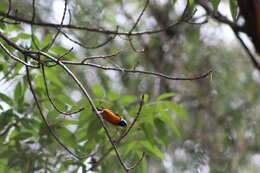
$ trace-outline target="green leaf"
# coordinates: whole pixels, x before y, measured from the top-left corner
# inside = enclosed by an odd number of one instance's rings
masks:
[[[140,142],[146,150],[154,156],[160,159],[165,159],[164,155],[156,146],[151,144],[150,142],[146,141],[142,141]]]
[[[172,92],[170,93],[165,93],[157,97],[157,101],[163,100],[168,98],[171,97],[178,95],[177,94]]]
[[[119,98],[120,96],[120,94],[116,92],[112,91],[109,91],[108,94],[108,99],[111,101],[113,101]]]
[[[78,121],[74,120],[68,120],[66,119],[64,120],[60,123],[59,123],[61,126],[65,125],[63,126],[70,125],[78,125]]]
[[[160,118],[155,118],[154,121],[155,126],[160,135],[160,139],[164,142],[164,145],[167,145],[169,140],[168,137],[168,131],[166,127],[166,123],[159,119]]]
[[[101,98],[105,97],[105,91],[101,85],[97,84],[98,85],[94,85],[92,88],[92,90],[94,94],[97,98]]]
[[[54,46],[49,50],[51,50],[56,53],[61,55],[69,51],[65,48],[60,46]]]
[[[88,140],[91,140],[97,137],[98,136],[97,134],[101,127],[102,127],[101,124],[97,118],[93,118],[95,119],[91,119],[93,120],[87,123],[90,123],[88,127],[86,132],[87,134]]]
[[[148,122],[152,123],[154,117],[156,112],[154,111],[156,110],[154,105],[144,105],[141,112],[141,119],[140,117],[139,122],[143,122],[148,123]],[[132,114],[135,115],[135,113]]]
[[[67,54],[66,57],[67,57],[71,60],[74,60],[79,58],[71,51],[70,53],[70,49],[65,48],[60,46],[54,46],[50,49],[53,54],[58,55],[56,54],[60,55],[64,55],[65,53]]]
[[[15,136],[14,139],[17,140],[24,140],[29,138],[32,137],[32,134],[28,132],[20,132],[22,133],[17,133],[19,134]]]
[[[170,127],[177,136],[181,136],[181,134],[174,121],[171,116],[171,114],[167,111],[163,111],[160,116],[157,117],[168,125],[170,126]]]
[[[52,40],[52,36],[49,32],[44,38],[44,40],[42,42],[42,46],[40,47],[44,48],[50,44]]]
[[[174,6],[177,0],[172,0],[171,3],[173,6]]]
[[[238,7],[237,0],[229,0],[230,9],[233,20],[234,21],[238,20],[237,19],[237,15]]]
[[[187,120],[189,119],[188,116],[185,111],[182,107],[179,107],[181,106],[173,102],[167,102],[167,107],[168,105],[170,109],[178,115],[184,119]]]
[[[4,112],[1,112],[0,117],[0,121],[1,125],[0,127],[0,131],[6,127],[4,126],[6,126],[10,123],[12,118],[17,116],[16,113],[15,115],[11,109],[8,110]]]
[[[132,153],[132,150],[133,152],[138,144],[138,142],[136,141],[132,141],[130,142],[126,144],[128,145],[124,145],[125,149],[124,150],[124,155],[128,155],[126,154]]]
[[[19,33],[17,37],[20,39],[31,39],[31,35],[29,34],[24,33],[20,33],[20,35]]]
[[[0,64],[0,70],[1,72],[4,68],[4,65],[2,64]]]
[[[13,100],[9,97],[6,95],[2,93],[0,93],[0,100],[5,102],[6,103],[11,106],[13,105]]]
[[[127,96],[123,96],[119,99],[118,103],[119,101],[119,104],[127,104],[135,102],[137,99],[137,97],[135,96],[125,95]]]
[[[189,2],[189,6],[193,6],[194,4],[194,0],[188,0]]]
[[[35,35],[31,35],[33,45],[33,49],[38,49],[38,48],[40,44],[40,42],[36,35],[34,34]]]
[[[63,139],[64,139],[65,143],[70,145],[74,147],[76,147],[77,146],[76,139],[75,135],[71,131],[64,127],[62,127],[58,128],[57,130],[54,130],[58,132],[57,133],[59,136],[60,137]]]
[[[49,68],[45,68],[46,76],[47,79],[45,80],[49,80],[54,84],[55,84],[61,88],[62,88],[64,87],[62,83],[61,82],[61,81],[58,76],[59,73],[58,70],[56,70]]]
[[[213,8],[214,12],[216,12],[218,8],[219,4],[221,0],[213,0],[211,1]]]
[[[153,143],[154,143],[154,134],[152,130],[151,130],[153,127],[153,123],[145,122],[147,123],[143,123],[142,126],[143,130],[145,134],[146,138],[147,139]]]
[[[148,94],[144,94],[144,102],[147,103],[149,99],[149,95]]]
[[[23,91],[22,87],[21,82],[18,82],[15,88],[14,95],[15,101],[19,103],[19,102],[23,100],[21,100],[23,97]]]

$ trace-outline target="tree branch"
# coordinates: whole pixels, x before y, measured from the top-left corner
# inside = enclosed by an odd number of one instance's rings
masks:
[[[200,75],[192,77],[173,77],[160,73],[149,71],[138,70],[128,69],[112,67],[103,66],[96,64],[90,63],[86,63],[70,61],[61,61],[62,63],[72,65],[83,65],[88,66],[105,70],[110,70],[122,72],[127,73],[140,73],[155,76],[170,80],[197,80],[202,79],[208,76],[213,73],[213,70],[209,70],[209,71]]]
[[[0,41],[0,46],[4,51],[7,55],[16,61],[23,64],[24,65],[28,67],[34,68],[38,68],[40,67],[36,65],[32,65],[27,63],[15,56],[10,52],[9,51]]]

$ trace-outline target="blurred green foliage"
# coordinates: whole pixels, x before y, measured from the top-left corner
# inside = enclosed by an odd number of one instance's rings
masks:
[[[257,125],[259,121],[259,72],[252,68],[243,51],[236,45],[229,45],[221,40],[201,31],[203,27],[210,28],[210,24],[202,25],[193,25],[185,23],[156,35],[135,37],[133,42],[137,49],[145,48],[145,53],[137,53],[130,49],[123,52],[118,56],[107,60],[91,60],[90,62],[102,65],[117,66],[130,69],[134,67],[176,76],[190,76],[201,73],[213,68],[214,72],[212,78],[195,81],[171,81],[141,74],[114,72],[83,66],[69,66],[91,94],[96,106],[109,108],[125,118],[130,123],[135,118],[139,105],[140,95],[145,93],[145,102],[139,120],[127,137],[117,145],[122,158],[129,166],[140,158],[145,151],[145,157],[139,166],[133,172],[195,172],[206,167],[212,172],[241,172],[247,169],[251,172],[257,172],[257,166],[252,163],[253,156],[259,155],[260,131]],[[46,75],[51,97],[59,109],[70,112],[85,106],[84,111],[71,116],[61,115],[53,109],[46,95],[42,74],[40,70],[31,70],[31,75],[34,87],[44,113],[53,130],[69,148],[80,155],[89,154],[97,151],[96,155],[90,159],[77,160],[67,153],[62,147],[57,144],[43,123],[30,92],[25,74],[25,68],[8,57],[4,52],[0,50],[0,67],[1,81],[0,106],[0,172],[59,172],[77,172],[83,169],[86,163],[93,164],[105,155],[111,146],[100,123],[86,100],[72,80],[60,67],[56,66],[46,69]],[[68,2],[71,9],[71,19],[75,25],[88,26],[113,29],[118,25],[120,29],[126,31],[134,24],[130,16],[136,19],[145,3],[139,1],[125,2],[114,0],[105,2],[79,0]],[[33,27],[34,35],[27,31],[29,26],[13,24],[0,23],[1,32],[18,44],[33,50],[42,49],[49,45],[56,32],[55,28],[42,28],[38,26]],[[58,37],[56,44],[47,51],[55,57],[66,53],[73,45],[77,48],[63,59],[74,61],[80,61],[87,56],[108,54],[122,48],[129,47],[129,42],[123,37],[118,37],[103,47],[96,49],[83,49],[62,37]],[[153,0],[137,28],[137,32],[166,26],[180,16],[175,4],[181,1],[166,1],[162,3]],[[87,46],[94,46],[103,42],[107,39],[106,35],[91,32],[66,30],[66,32]],[[111,151],[94,171],[99,172],[123,172],[114,151]],[[37,1],[37,8],[36,19],[42,21],[52,21],[52,17],[55,13],[50,7],[58,1],[46,1],[46,5]],[[17,15],[29,18],[33,15],[26,7],[31,7],[31,1],[22,1],[14,0],[12,8],[18,10]],[[124,132],[122,128],[106,124],[115,140]],[[237,8],[236,1],[230,0],[230,10],[234,21],[237,16]],[[7,11],[8,1],[2,1],[0,5],[0,11]],[[221,0],[212,0],[213,7],[216,11]],[[22,58],[20,54],[0,40],[13,53]]]

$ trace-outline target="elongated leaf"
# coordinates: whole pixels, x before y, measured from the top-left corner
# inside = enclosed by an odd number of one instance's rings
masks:
[[[28,132],[20,132],[22,133],[17,133],[19,134],[15,136],[14,139],[17,140],[25,140],[33,136],[32,135],[32,134]]]
[[[113,101],[119,98],[120,96],[120,94],[116,92],[112,91],[109,91],[108,94],[108,99],[112,101]]]
[[[1,72],[4,68],[4,65],[2,64],[0,64],[0,70]]]
[[[237,20],[237,16],[238,8],[237,0],[229,0],[230,9],[233,20],[236,21]]]
[[[92,88],[92,92],[93,91],[96,97],[101,98],[105,97],[105,91],[102,86],[97,84],[98,85],[94,85]]]
[[[6,95],[2,93],[0,93],[0,101],[2,101],[6,103],[11,106],[13,105],[13,100],[11,98]]]
[[[184,119],[187,120],[189,119],[188,116],[185,111],[181,106],[176,103],[172,102],[167,102],[167,104],[171,110]]]
[[[169,140],[168,139],[168,134],[167,136],[168,132],[166,126],[167,126],[165,122],[164,122],[158,118],[155,118],[154,120],[155,128],[156,126],[158,133],[159,131],[159,135],[160,139],[164,142],[164,145],[167,145]]]
[[[178,94],[171,92],[173,93],[165,93],[157,97],[157,101],[163,100],[177,95]]]
[[[135,102],[137,99],[137,97],[136,96],[132,96],[128,95],[130,96],[122,96],[119,101],[119,104],[127,104]]]
[[[64,86],[58,76],[58,71],[53,69],[48,68],[44,71],[46,72],[46,76],[47,80],[51,81],[54,85],[55,84],[61,88],[64,87]]]
[[[44,37],[44,40],[43,40],[41,45],[43,45],[40,47],[44,48],[49,44],[51,43],[52,39],[52,35],[49,33]]]
[[[22,87],[21,82],[18,82],[15,88],[14,95],[14,97],[16,102],[20,102],[23,100],[21,100],[23,97],[23,93],[24,95]]]
[[[216,12],[218,8],[219,4],[221,0],[213,0],[211,1],[213,8],[214,12]]]
[[[160,159],[164,159],[165,158],[163,153],[157,148],[157,146],[151,144],[150,142],[146,141],[141,141],[140,143],[142,144],[144,148],[148,150],[148,152],[149,152],[154,156]]]
[[[165,112],[161,112],[161,115],[157,117],[159,118],[167,124],[177,136],[181,136],[180,130],[179,130],[171,116],[171,114],[167,111],[163,111]]]

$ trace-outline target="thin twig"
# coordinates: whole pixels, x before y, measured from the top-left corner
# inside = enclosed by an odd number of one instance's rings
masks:
[[[0,79],[0,81],[1,83],[4,79],[8,77],[11,72],[12,72],[15,67],[16,67],[17,63],[15,61],[15,63],[11,65],[9,71],[8,69],[8,73],[7,71],[4,76]]]
[[[79,41],[77,41],[73,39],[64,32],[61,31],[61,32],[67,39],[76,44],[80,46],[81,47],[85,48],[86,49],[96,49],[104,46],[110,42],[111,41],[115,39],[117,35],[118,34],[114,34],[114,35],[107,38],[104,42],[99,44],[95,46],[87,46],[82,43]],[[118,30],[118,26],[117,28],[116,32]]]
[[[87,63],[85,61],[85,63],[70,61],[60,61],[65,64],[76,65],[84,65],[88,66],[105,70],[110,70],[122,72],[127,73],[140,73],[150,75],[156,76],[170,80],[197,80],[202,79],[206,77],[212,73],[213,71],[214,70],[209,70],[209,71],[200,75],[192,77],[173,77],[160,73],[149,71],[138,70],[128,69],[112,67],[97,65],[99,64]]]
[[[129,31],[129,36],[131,34],[134,29],[135,29],[138,24],[146,9],[149,3],[149,0],[146,0],[146,2],[143,9],[142,10],[136,21],[133,26]]]
[[[145,155],[145,153],[143,151],[141,158],[134,164],[132,165],[134,166],[128,167],[128,170],[134,169],[135,168],[140,164],[143,159]]]
[[[7,55],[16,61],[23,64],[24,65],[28,67],[35,68],[39,68],[39,66],[33,65],[27,63],[15,56],[10,52],[9,51],[0,41],[0,46],[4,51]]]
[[[137,111],[136,116],[135,118],[128,129],[124,132],[116,142],[120,142],[124,137],[128,135],[130,131],[133,127],[139,118],[141,112],[144,102],[144,94],[143,96],[142,94],[141,99],[139,103],[138,113]]]
[[[84,107],[83,107],[78,110],[71,112],[65,112],[60,110],[55,104],[51,98],[49,92],[48,88],[47,81],[45,73],[44,67],[45,66],[41,65],[42,72],[45,88],[46,94],[51,104],[55,110],[61,114],[68,115],[70,115],[78,113],[82,111],[83,109],[84,111]]]
[[[71,10],[70,9],[68,10],[69,14],[69,23],[70,25],[72,20],[71,17],[72,19]]]
[[[57,38],[61,31],[61,27],[59,27],[55,28],[57,29],[57,31],[50,44],[49,44],[44,48],[43,49],[43,50],[47,50],[52,47],[52,46]],[[63,25],[66,14],[67,8],[67,0],[63,0],[65,1],[64,7],[63,14],[60,25],[61,26]]]
[[[186,21],[182,18],[181,18],[174,23],[162,28],[154,30],[147,31],[133,32],[130,35],[129,32],[120,32],[116,30],[109,30],[98,28],[94,28],[82,26],[80,26],[69,24],[64,24],[62,25],[54,23],[42,22],[36,21],[34,22],[32,21],[21,17],[15,16],[1,12],[0,11],[0,16],[4,16],[9,19],[17,21],[28,24],[36,25],[44,27],[52,27],[56,28],[58,27],[72,29],[79,30],[83,30],[87,31],[92,32],[107,34],[121,35],[130,36],[128,35],[134,36],[147,35],[152,34],[156,34],[167,30],[179,25],[179,24],[184,22]]]
[[[144,51],[144,49],[138,50],[136,49],[134,45],[130,36],[127,37],[131,47],[135,52],[139,53],[143,53]]]
[[[124,50],[121,50],[111,54],[105,55],[92,56],[84,58],[81,62],[82,63],[83,63],[88,60],[99,59],[104,59],[113,57],[118,55],[123,51],[127,49],[122,49]]]
[[[7,14],[9,14],[11,10],[12,6],[12,4],[11,0],[8,0],[8,9]],[[5,21],[3,20],[7,17],[3,16],[2,17],[0,20],[0,22]]]
[[[32,55],[32,53],[38,55],[38,52],[36,51],[28,51],[28,50],[23,48],[19,46],[13,41],[9,39],[0,32],[0,38],[1,38],[7,43],[11,46],[13,47],[20,52],[25,55],[27,55],[36,61],[41,63],[41,60],[38,59],[38,56]],[[37,67],[38,68],[40,68],[39,64]]]
[[[39,48],[35,40],[35,36],[36,37],[34,33],[34,28],[32,24],[31,25],[31,36],[32,44],[37,48],[35,49],[39,50]],[[36,17],[35,8],[35,0],[32,0],[32,10],[33,8],[32,13],[32,22],[35,22],[35,15]]]
[[[70,53],[71,53],[71,52],[74,48],[73,47],[70,49],[62,55],[61,56],[57,58],[57,63],[59,61],[63,58]]]
[[[242,45],[249,56],[250,59],[255,67],[259,70],[260,70],[260,64],[254,56],[252,52],[251,54],[251,52],[245,43],[240,36],[238,32],[239,31],[235,31],[233,28],[233,30],[235,34],[235,35],[241,44]]]

